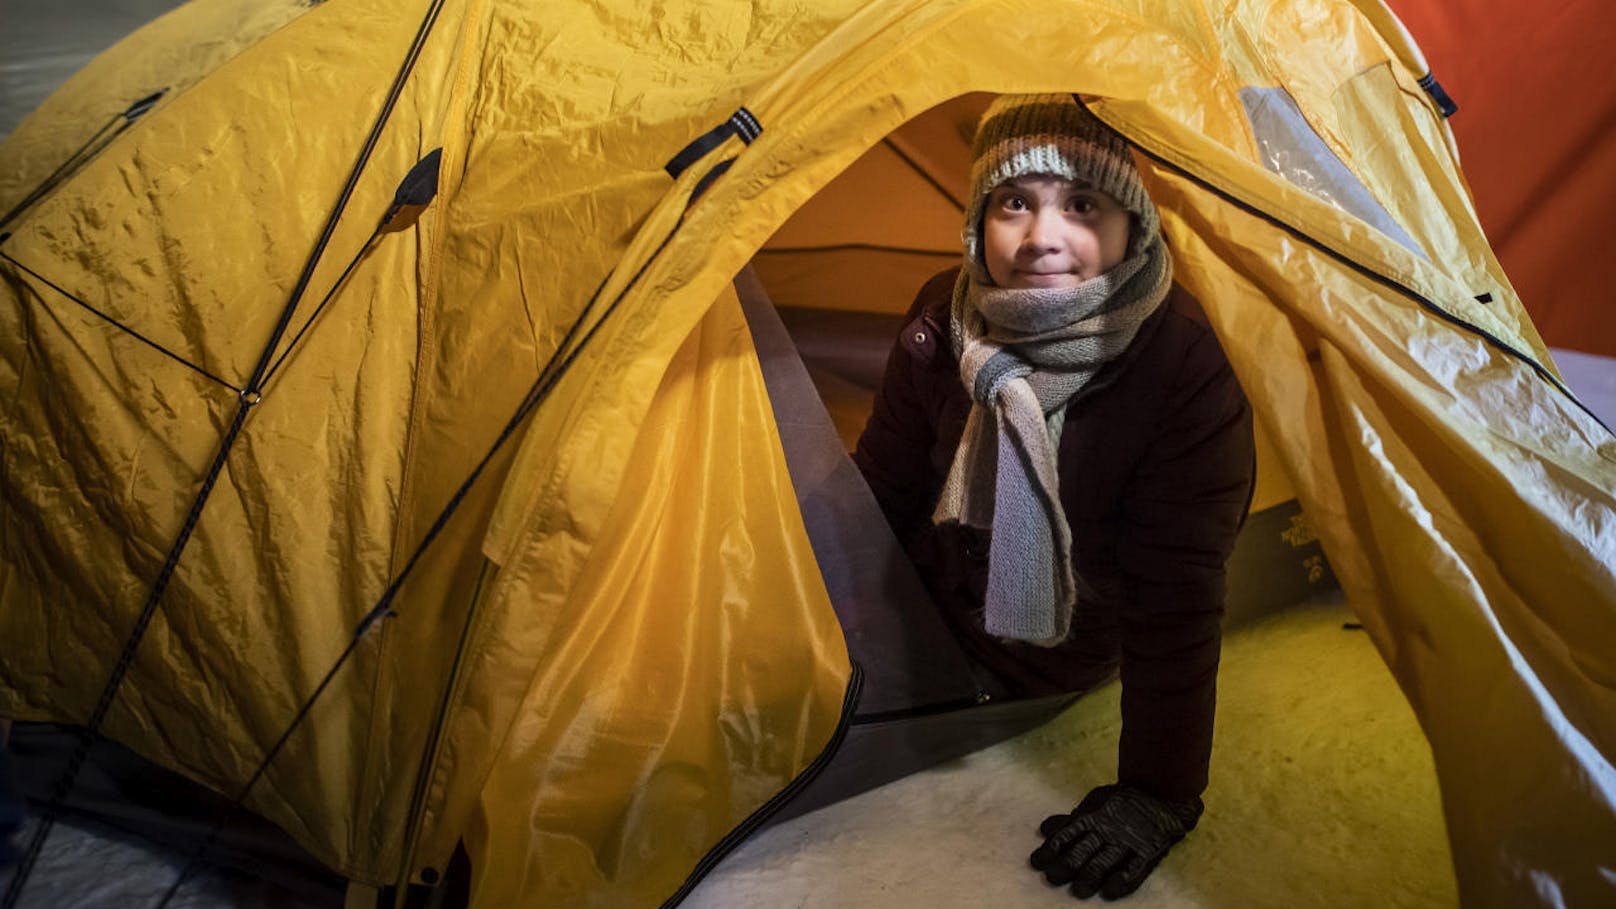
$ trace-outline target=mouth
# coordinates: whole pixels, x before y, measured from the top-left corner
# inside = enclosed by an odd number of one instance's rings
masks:
[[[1059,271],[1016,271],[1015,276],[1019,282],[1028,286],[1039,287],[1059,286],[1077,281],[1077,276],[1073,272],[1065,270]]]

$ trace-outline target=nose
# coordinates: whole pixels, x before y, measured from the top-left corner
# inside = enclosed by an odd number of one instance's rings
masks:
[[[1058,250],[1059,242],[1063,221],[1060,209],[1049,206],[1041,206],[1036,209],[1030,222],[1024,240],[1024,247],[1030,252],[1044,253]]]

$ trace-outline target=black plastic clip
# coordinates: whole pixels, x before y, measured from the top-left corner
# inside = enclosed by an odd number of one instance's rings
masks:
[[[760,135],[763,129],[756,117],[743,106],[725,121],[691,142],[670,160],[665,166],[665,170],[675,179],[692,164],[732,136],[737,136],[749,145]]]
[[[1423,88],[1436,104],[1444,118],[1449,118],[1457,112],[1458,108],[1456,104],[1434,77],[1433,73],[1429,72],[1418,80],[1419,87]]]
[[[166,93],[169,89],[165,87],[156,92],[134,102],[130,106],[122,115],[130,124],[151,109]]]
[[[398,231],[413,225],[427,206],[431,203],[437,194],[442,151],[441,147],[431,151],[413,166],[396,189],[393,201],[382,218],[378,231]]]

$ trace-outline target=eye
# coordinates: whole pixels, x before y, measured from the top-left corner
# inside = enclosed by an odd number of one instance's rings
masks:
[[[1068,200],[1067,205],[1068,210],[1080,215],[1090,215],[1098,209],[1097,201],[1092,197],[1087,195],[1074,195]]]
[[[1018,212],[1027,210],[1028,204],[1026,197],[1019,193],[1011,192],[1007,192],[1000,197],[999,206],[1007,211]]]

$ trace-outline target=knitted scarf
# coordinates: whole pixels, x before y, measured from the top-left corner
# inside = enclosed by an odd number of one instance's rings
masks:
[[[1171,259],[1159,235],[1106,273],[1069,288],[1008,289],[985,285],[964,268],[956,285],[951,312],[953,343],[962,379],[975,401],[933,517],[938,522],[954,521],[992,531],[984,625],[989,633],[1046,647],[1060,643],[1068,633],[1079,590],[1072,564],[1073,540],[1059,497],[1056,452],[1068,402],[1104,365],[1122,353],[1167,294],[1171,281]]]

